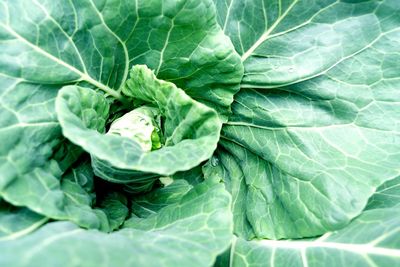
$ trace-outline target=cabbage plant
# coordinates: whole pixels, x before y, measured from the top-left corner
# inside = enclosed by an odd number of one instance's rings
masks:
[[[398,266],[400,262],[400,3],[395,0],[43,0],[1,0],[0,8],[0,266],[66,266],[205,266],[305,266]]]

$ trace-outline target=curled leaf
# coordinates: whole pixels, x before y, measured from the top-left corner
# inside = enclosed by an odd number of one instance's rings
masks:
[[[174,84],[157,79],[151,70],[144,66],[136,66],[131,71],[131,77],[127,82],[122,92],[128,97],[146,103],[146,105],[123,116],[112,124],[109,133],[119,134],[105,134],[108,115],[110,109],[109,104],[103,95],[92,90],[77,86],[67,86],[60,90],[56,102],[57,115],[64,134],[71,142],[80,146],[91,155],[93,168],[96,175],[111,182],[129,184],[130,190],[139,192],[148,190],[159,176],[168,176],[180,171],[188,170],[208,159],[216,148],[222,123],[214,110],[192,99],[182,90],[177,88]],[[153,120],[160,113],[164,122],[162,131]],[[165,141],[165,145],[159,149],[150,151],[161,146],[161,136]]]

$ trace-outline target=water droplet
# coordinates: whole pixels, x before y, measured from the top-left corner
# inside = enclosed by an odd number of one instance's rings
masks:
[[[215,157],[212,157],[211,160],[211,166],[214,167],[218,166],[219,162],[219,159]]]
[[[294,72],[294,68],[292,66],[290,69],[289,67],[289,72],[292,73]]]

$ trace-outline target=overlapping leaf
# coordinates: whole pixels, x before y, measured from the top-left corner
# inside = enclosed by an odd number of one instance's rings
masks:
[[[343,227],[363,210],[369,198],[380,184],[398,176],[400,168],[400,112],[399,91],[397,87],[400,79],[397,62],[400,44],[400,22],[397,15],[400,11],[399,1],[294,1],[231,1],[228,9],[224,9],[224,1],[216,1],[219,10],[220,22],[230,36],[245,65],[245,74],[242,84],[242,89],[236,96],[230,121],[223,127],[221,148],[217,154],[220,164],[215,172],[226,181],[235,199],[236,231],[240,237],[285,238],[314,236]],[[254,13],[266,15],[257,17],[245,15]]]
[[[49,220],[45,217],[33,212],[26,208],[19,208],[13,207],[5,202],[0,200],[0,241],[8,240],[12,240],[28,234],[36,229],[41,226]]]
[[[145,0],[69,1],[7,0],[0,3],[0,140],[7,140],[0,147],[0,196],[4,201],[31,209],[14,207],[10,204],[0,207],[0,266],[96,266],[100,264],[124,266],[135,264],[147,266],[210,266],[218,253],[226,250],[231,239],[231,211],[237,239],[218,263],[222,266],[342,266],[396,266],[400,262],[398,192],[400,165],[400,97],[399,92],[400,3],[396,0],[323,0],[319,1],[297,0]],[[105,124],[123,114],[119,101],[126,103],[126,95],[147,102],[168,114],[171,124],[166,123],[167,144],[163,149],[144,153],[134,141],[126,142],[117,137],[103,146]],[[203,170],[208,183],[202,183],[201,166],[190,169],[211,155],[219,135],[213,135],[212,141],[187,148],[185,156],[165,158],[176,164],[160,164],[150,156],[148,162],[135,163],[138,157],[156,154],[197,138],[197,129],[206,136],[210,127],[195,127],[184,109],[163,98],[177,92],[180,100],[190,99],[179,88],[192,98],[216,110],[206,115],[226,122],[233,96],[241,79],[241,89],[232,105],[233,113],[223,128],[219,148]],[[138,197],[115,192],[93,195],[93,174],[88,164],[71,166],[83,151],[65,139],[55,113],[55,97],[62,86],[60,97],[63,108],[59,109],[67,137],[93,154],[96,174],[115,181],[131,182],[133,176],[140,184],[128,184],[134,194],[152,187],[143,180],[157,181],[160,188]],[[120,228],[128,214],[128,205],[132,208],[131,218],[124,224],[125,229],[109,234],[93,230],[83,230],[70,223],[51,223],[25,237],[48,219],[32,211],[57,219],[69,219],[85,227],[110,231]],[[154,71],[157,78],[173,82],[175,86],[148,75],[124,85],[132,65],[144,64]],[[300,240],[270,240],[316,236],[326,233],[321,238]],[[221,179],[232,196],[231,210],[230,198],[221,185],[211,185]],[[155,176],[173,174],[179,170],[185,171],[158,181]],[[220,124],[204,123],[219,132]],[[186,101],[172,101],[185,106]]]
[[[190,190],[194,187],[185,180],[183,179],[173,180],[172,183],[161,188],[156,189],[151,192],[147,194],[136,197],[132,204],[132,211],[136,216],[141,217],[147,217],[157,212],[162,208],[180,201],[183,196]]]
[[[271,240],[249,241],[238,238],[232,247],[232,253],[230,266],[240,267],[247,266],[311,266],[325,266],[329,267],[340,266],[397,266],[400,261],[400,249],[398,239],[400,233],[399,222],[400,224],[399,209],[392,209],[379,209],[367,211],[344,229],[339,231],[327,234],[317,239],[300,241],[293,240],[277,241]]]
[[[380,186],[378,187],[376,191],[369,200],[366,209],[387,208],[396,207],[400,206],[400,177],[397,177],[384,183]]]
[[[105,135],[105,124],[109,111],[109,104],[103,95],[89,89],[75,86],[69,86],[62,89],[59,94],[56,104],[57,114],[65,136],[91,154],[94,170],[97,175],[112,182],[123,183],[137,184],[140,189],[157,178],[157,175],[171,175],[179,171],[191,169],[209,158],[217,146],[221,127],[221,123],[216,112],[204,105],[193,100],[173,84],[157,79],[149,69],[143,66],[134,66],[131,72],[131,77],[123,90],[123,94],[156,106],[165,119],[164,125],[165,147],[150,152],[144,151],[137,141],[124,136],[114,135]]]
[[[0,266],[62,266],[66,267],[79,265],[90,266],[98,266],[102,264],[108,266],[130,266],[134,265],[147,266],[210,266],[215,259],[216,255],[228,247],[231,239],[231,230],[230,197],[222,185],[201,184],[188,193],[182,200],[161,210],[157,213],[145,219],[136,218],[126,225],[130,227],[111,234],[107,234],[93,230],[83,230],[68,222],[58,222],[50,223],[34,233],[14,241],[0,242],[0,248],[2,252],[0,259]]]
[[[74,84],[103,90],[115,99],[121,98],[119,90],[133,64],[145,63],[163,78],[175,81],[192,96],[219,109],[222,118],[227,111],[241,78],[242,68],[239,58],[215,21],[215,11],[211,1],[168,1],[56,1],[14,0],[0,2],[0,140],[7,140],[0,148],[0,193],[7,201],[17,205],[25,205],[42,214],[53,215],[55,210],[63,211],[64,195],[59,187],[60,177],[64,171],[78,156],[65,150],[62,157],[70,159],[57,167],[63,159],[58,152],[65,144],[55,113],[54,102],[58,89],[65,85]]]

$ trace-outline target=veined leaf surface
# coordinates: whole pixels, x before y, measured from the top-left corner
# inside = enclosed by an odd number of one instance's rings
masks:
[[[294,238],[315,236],[343,227],[352,219],[361,213],[369,198],[382,183],[398,176],[400,171],[400,96],[398,86],[400,80],[399,71],[400,23],[399,19],[400,3],[392,0],[380,1],[260,1],[254,0],[234,1],[215,1],[218,8],[219,22],[233,42],[245,65],[245,72],[240,91],[236,96],[232,106],[233,114],[222,130],[221,149],[216,153],[221,163],[219,174],[228,184],[235,200],[236,231],[239,236],[247,238]]]

